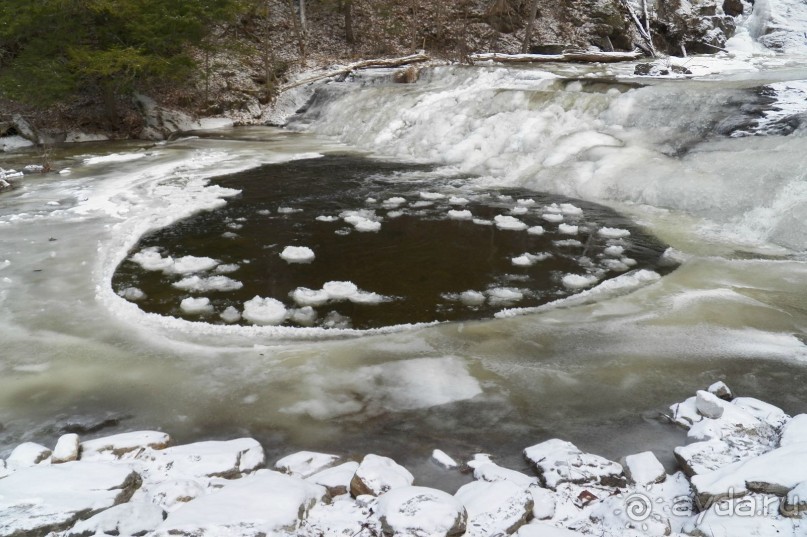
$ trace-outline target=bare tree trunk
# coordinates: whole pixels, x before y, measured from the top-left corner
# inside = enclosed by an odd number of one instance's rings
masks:
[[[303,33],[307,33],[307,20],[306,13],[305,0],[299,0],[300,10],[300,22]]]
[[[417,0],[410,0],[411,20],[410,24],[411,26],[412,52],[416,51],[418,47],[417,37],[418,33],[417,4]]]
[[[306,49],[305,34],[296,15],[294,7],[294,0],[288,0],[288,4],[293,24],[298,40],[298,46],[299,48],[302,66],[306,67]]]
[[[531,44],[532,32],[537,14],[539,0],[532,0],[530,8],[528,21],[525,30],[524,38],[521,50],[522,54],[525,54],[529,52],[529,48]]]
[[[351,45],[355,44],[356,41],[353,26],[353,0],[344,0],[342,7],[344,15],[345,35],[346,42]]]

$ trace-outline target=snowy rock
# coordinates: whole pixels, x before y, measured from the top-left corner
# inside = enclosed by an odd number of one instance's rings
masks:
[[[623,465],[625,474],[628,480],[633,484],[643,486],[663,482],[666,478],[666,472],[663,466],[652,452],[648,451],[625,457]]]
[[[457,468],[459,465],[455,460],[443,451],[439,449],[434,449],[431,458],[436,462],[445,468],[450,469]]]
[[[745,497],[722,500],[713,504],[692,521],[686,524],[683,529],[684,534],[696,537],[732,537],[743,536],[772,537],[795,536],[794,521],[778,514],[780,499],[773,496],[763,495],[750,495]]]
[[[379,535],[378,522],[371,511],[374,507],[376,499],[372,496],[372,506],[365,505],[358,501],[354,501],[349,495],[334,497],[330,503],[320,503],[310,510],[306,522],[304,535],[328,537],[332,536],[353,537]]]
[[[164,513],[162,509],[149,502],[131,502],[121,504],[110,508],[86,520],[80,522],[59,536],[62,537],[83,537],[89,535],[131,536],[144,535],[159,526],[164,521]]]
[[[365,494],[377,496],[392,489],[412,485],[415,477],[405,468],[389,458],[368,453],[364,458],[351,481],[350,486],[351,495],[355,497]]]
[[[750,397],[738,397],[732,400],[732,404],[736,407],[744,411],[762,422],[766,423],[775,429],[780,428],[790,417],[780,408],[766,402]]]
[[[797,443],[776,449],[758,456],[730,464],[710,472],[696,475],[690,480],[697,494],[700,505],[707,505],[711,502],[732,496],[738,497],[750,492],[758,492],[782,496],[807,479],[807,443]]]
[[[696,397],[696,408],[701,415],[707,418],[718,419],[723,415],[724,409],[723,405],[720,404],[721,400],[716,396],[708,392],[702,391],[698,391]]]
[[[807,414],[799,414],[790,419],[784,426],[781,433],[780,442],[780,446],[787,446],[801,442],[807,442]]]
[[[493,482],[475,481],[461,487],[454,496],[466,507],[468,516],[466,537],[486,537],[499,534],[508,535],[513,533],[526,523],[532,515],[533,505],[532,495],[525,489],[509,481],[497,481]]]
[[[310,476],[306,480],[312,483],[323,486],[327,489],[329,495],[333,497],[340,495],[347,494],[350,489],[350,484],[359,466],[359,462],[350,461],[337,466],[325,469]]]
[[[734,397],[729,387],[722,381],[719,381],[714,383],[708,387],[707,391],[712,394],[723,400],[730,401]]]
[[[172,512],[183,505],[192,500],[207,493],[205,486],[197,480],[191,479],[168,479],[153,483],[149,483],[146,498],[155,505],[168,512]]]
[[[68,434],[62,435],[58,440],[51,456],[51,463],[56,464],[78,460],[80,449],[80,443],[78,434]]]
[[[506,480],[511,482],[523,488],[538,484],[538,479],[510,469],[502,467],[490,461],[474,465],[474,478],[480,480],[491,482]]]
[[[327,454],[306,451],[302,451],[297,453],[284,457],[277,461],[275,465],[276,470],[303,478],[306,478],[334,465],[335,462],[339,460],[340,456]]]
[[[539,486],[530,486],[528,490],[533,499],[533,517],[538,520],[547,520],[554,517],[556,510],[556,500],[554,492]]]
[[[147,450],[136,456],[137,460],[148,463],[151,480],[157,474],[163,479],[172,479],[202,477],[219,477],[227,479],[234,479],[264,466],[265,462],[264,450],[256,440],[249,438],[243,438],[227,441],[210,441],[194,443],[157,450]]]
[[[80,519],[88,518],[103,510],[127,501],[141,484],[141,478],[128,465],[108,463],[75,461],[57,465],[37,466],[21,469],[0,481],[0,535],[14,537],[26,537],[43,536],[49,532],[67,529]]]
[[[524,450],[524,455],[535,467],[544,484],[551,489],[555,489],[559,484],[568,482],[577,484],[592,483],[615,487],[625,486],[625,480],[622,466],[597,455],[583,453],[571,443],[558,439],[552,439],[536,445]]]
[[[112,460],[119,459],[129,453],[142,451],[148,448],[157,450],[166,448],[171,440],[168,434],[156,431],[138,431],[109,436],[82,442],[80,446],[81,461],[96,460]]]
[[[308,513],[325,495],[325,489],[295,477],[264,470],[229,484],[219,491],[194,499],[170,514],[154,532],[153,537],[213,535],[225,535],[233,537],[254,537],[279,534],[283,532],[293,533],[298,530]]]
[[[423,487],[407,486],[388,491],[379,497],[376,509],[384,536],[419,537],[425,535],[432,537],[450,537],[464,535],[468,516],[465,507],[454,497],[442,491]]]
[[[802,513],[807,511],[807,481],[806,481],[799,484],[788,492],[781,504],[780,511],[784,516],[798,516]]]
[[[710,419],[703,419],[692,426],[687,433],[687,438],[690,443],[707,441],[712,440],[718,440],[722,439],[722,429],[719,421]]]
[[[17,446],[11,453],[7,459],[7,465],[11,468],[24,468],[33,466],[39,464],[47,459],[51,456],[51,450],[44,446],[31,442],[26,442]]]
[[[694,424],[702,420],[704,418],[699,413],[696,407],[696,397],[691,397],[680,403],[676,403],[670,406],[671,414],[671,419],[677,424],[688,429]]]

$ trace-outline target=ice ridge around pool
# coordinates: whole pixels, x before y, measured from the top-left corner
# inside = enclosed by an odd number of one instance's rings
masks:
[[[147,312],[217,324],[229,324],[368,329],[405,324],[485,319],[506,308],[529,308],[561,299],[631,271],[646,270],[664,273],[672,269],[662,259],[666,246],[623,216],[606,207],[579,200],[524,190],[483,191],[467,188],[467,178],[435,173],[430,167],[407,165],[348,155],[330,156],[269,165],[214,180],[221,186],[242,191],[221,208],[196,214],[143,237],[116,270],[113,280],[114,291]]]

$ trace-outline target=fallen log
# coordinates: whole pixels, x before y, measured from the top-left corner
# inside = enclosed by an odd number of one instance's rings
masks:
[[[385,58],[364,60],[352,63],[345,66],[312,76],[307,78],[282,85],[279,89],[279,94],[290,89],[326,79],[349,74],[357,70],[372,68],[391,68],[429,61],[431,57],[423,53],[416,54],[395,58]]]
[[[636,60],[642,58],[643,54],[639,51],[625,52],[601,52],[581,51],[579,52],[570,52],[559,54],[516,54],[482,53],[469,55],[472,61],[491,61],[503,63],[537,63],[560,62],[606,63],[611,63]]]

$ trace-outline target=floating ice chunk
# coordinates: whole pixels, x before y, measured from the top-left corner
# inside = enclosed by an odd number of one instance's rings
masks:
[[[637,261],[631,258],[626,257],[622,257],[620,260],[621,262],[630,267],[636,266],[637,265]]]
[[[228,306],[220,315],[220,317],[224,322],[229,323],[235,323],[241,320],[241,314],[236,308],[232,306]]]
[[[613,259],[607,259],[602,262],[602,264],[606,269],[617,272],[622,272],[627,271],[630,267],[624,263],[619,260]]]
[[[339,300],[343,300],[348,299],[358,292],[358,288],[354,283],[347,281],[329,281],[324,284],[322,289],[327,294],[330,299]]]
[[[557,203],[553,203],[553,204],[546,206],[543,207],[543,211],[546,213],[555,214],[560,214],[562,213],[562,209],[560,207]]]
[[[527,233],[531,234],[532,235],[540,235],[544,234],[545,231],[543,227],[539,225],[535,226],[532,226],[527,229]]]
[[[170,267],[170,271],[179,274],[183,274],[207,271],[214,268],[218,265],[219,261],[208,257],[185,256],[174,260],[173,266]]]
[[[86,165],[91,165],[111,163],[121,163],[140,159],[146,156],[148,153],[113,153],[108,155],[92,157],[84,159],[83,163]]]
[[[258,210],[257,213],[264,216],[269,215],[271,214],[271,210],[267,209],[260,209],[262,210]]]
[[[221,264],[216,267],[215,272],[222,274],[231,273],[237,271],[240,267],[236,264]]]
[[[61,204],[57,201],[50,201],[46,203],[48,204],[46,205],[51,206],[60,206]]]
[[[461,220],[472,220],[473,216],[470,210],[448,210],[448,216],[450,219]]]
[[[444,194],[433,192],[420,192],[419,194],[422,199],[427,200],[433,200],[431,201],[444,199],[446,197]]]
[[[397,207],[406,203],[406,199],[402,197],[392,197],[385,200],[384,199],[383,206],[391,208]]]
[[[434,205],[434,202],[430,201],[426,201],[424,200],[422,201],[417,201],[411,204],[412,209],[413,208],[423,208],[430,207]]]
[[[562,283],[566,288],[574,290],[577,289],[582,289],[594,285],[598,280],[595,276],[587,275],[568,274],[562,277]]]
[[[239,230],[243,228],[243,224],[239,223],[231,222],[232,223],[228,223],[227,226],[230,229],[235,230]]]
[[[404,215],[404,211],[394,210],[393,211],[389,211],[386,215],[387,218],[397,218]]]
[[[342,315],[335,311],[330,311],[323,320],[322,326],[326,328],[337,329],[349,329],[351,326],[351,322],[350,318]],[[358,406],[354,411],[362,410],[363,404],[356,402],[349,402],[354,403]]]
[[[311,248],[303,246],[286,246],[283,251],[279,254],[281,258],[290,263],[311,263],[315,258],[314,252]]]
[[[317,312],[310,306],[305,306],[298,309],[293,309],[289,311],[289,318],[294,322],[303,326],[313,326],[317,318]]]
[[[603,250],[604,255],[615,257],[621,257],[625,250],[624,246],[613,245],[607,247]]]
[[[496,225],[499,229],[506,230],[511,230],[518,231],[525,230],[529,227],[525,223],[511,216],[503,215],[497,215],[494,219]]]
[[[520,206],[527,207],[535,205],[536,203],[534,199],[517,199],[516,203]]]
[[[291,292],[292,299],[300,306],[318,306],[326,303],[331,298],[327,292],[323,290],[314,290],[304,287],[300,287]]]
[[[524,298],[523,292],[515,288],[505,287],[491,288],[487,292],[490,303],[496,305],[507,304],[520,301]]]
[[[203,297],[197,298],[189,297],[182,300],[179,307],[186,313],[191,314],[204,314],[213,312],[213,307],[210,303],[209,298]]]
[[[352,229],[348,228],[340,228],[342,229],[337,229],[334,233],[341,236],[346,236],[350,234]]]
[[[624,229],[618,228],[603,227],[598,230],[598,235],[607,238],[624,238],[630,236],[630,231]]]
[[[449,198],[448,203],[451,205],[465,205],[469,203],[469,200],[463,197],[457,197],[453,196]]]
[[[575,205],[568,203],[561,203],[560,208],[561,212],[565,215],[574,216],[578,216],[583,214],[583,210]]]
[[[561,223],[558,228],[558,229],[561,234],[576,235],[579,229],[577,225],[570,225]]]
[[[377,203],[377,199],[370,197],[368,197],[365,201],[366,204],[373,204]]]
[[[272,298],[264,298],[256,295],[254,298],[244,303],[243,318],[257,325],[278,325],[285,321],[287,314],[286,307],[279,301]]]
[[[484,303],[486,299],[485,295],[477,291],[470,290],[462,292],[459,296],[459,299],[464,305],[469,306],[478,306]]]
[[[364,220],[354,225],[356,231],[363,232],[378,232],[381,228],[381,223],[377,221],[368,220]]]
[[[235,233],[231,232],[226,232],[222,234],[221,237],[227,239],[234,239],[238,237],[239,235]]]
[[[532,266],[537,262],[542,261],[547,259],[552,256],[546,253],[536,254],[525,253],[521,255],[511,259],[512,264],[516,266]]]
[[[517,206],[519,207],[514,207],[510,212],[511,215],[523,215],[528,213],[529,209],[527,207]]]
[[[149,271],[168,270],[174,263],[173,258],[169,257],[163,258],[158,247],[150,247],[142,250],[131,257],[131,260],[139,265],[145,270]]]
[[[376,293],[363,291],[358,291],[347,298],[352,302],[358,304],[365,304],[372,305],[379,304],[390,299],[382,295]]]
[[[302,212],[302,209],[300,209],[289,207],[279,207],[276,211],[280,214],[290,214]]]
[[[183,279],[172,284],[173,287],[193,292],[204,292],[213,291],[226,292],[233,291],[243,288],[243,283],[222,275],[204,278],[194,275]]]
[[[477,225],[491,226],[495,223],[493,221],[485,219],[473,218],[472,222]]]
[[[335,216],[334,216],[321,215],[316,217],[316,220],[322,222],[334,222],[339,220],[339,218]]]
[[[544,213],[543,215],[542,213],[542,218],[548,222],[555,223],[563,222],[564,218],[562,214],[550,213]]]
[[[144,292],[138,288],[134,287],[129,287],[120,291],[119,295],[127,300],[132,301],[137,301],[142,300],[147,296]]]
[[[571,239],[567,239],[565,240],[561,240],[553,241],[553,244],[558,247],[582,247],[583,245],[579,240]]]

